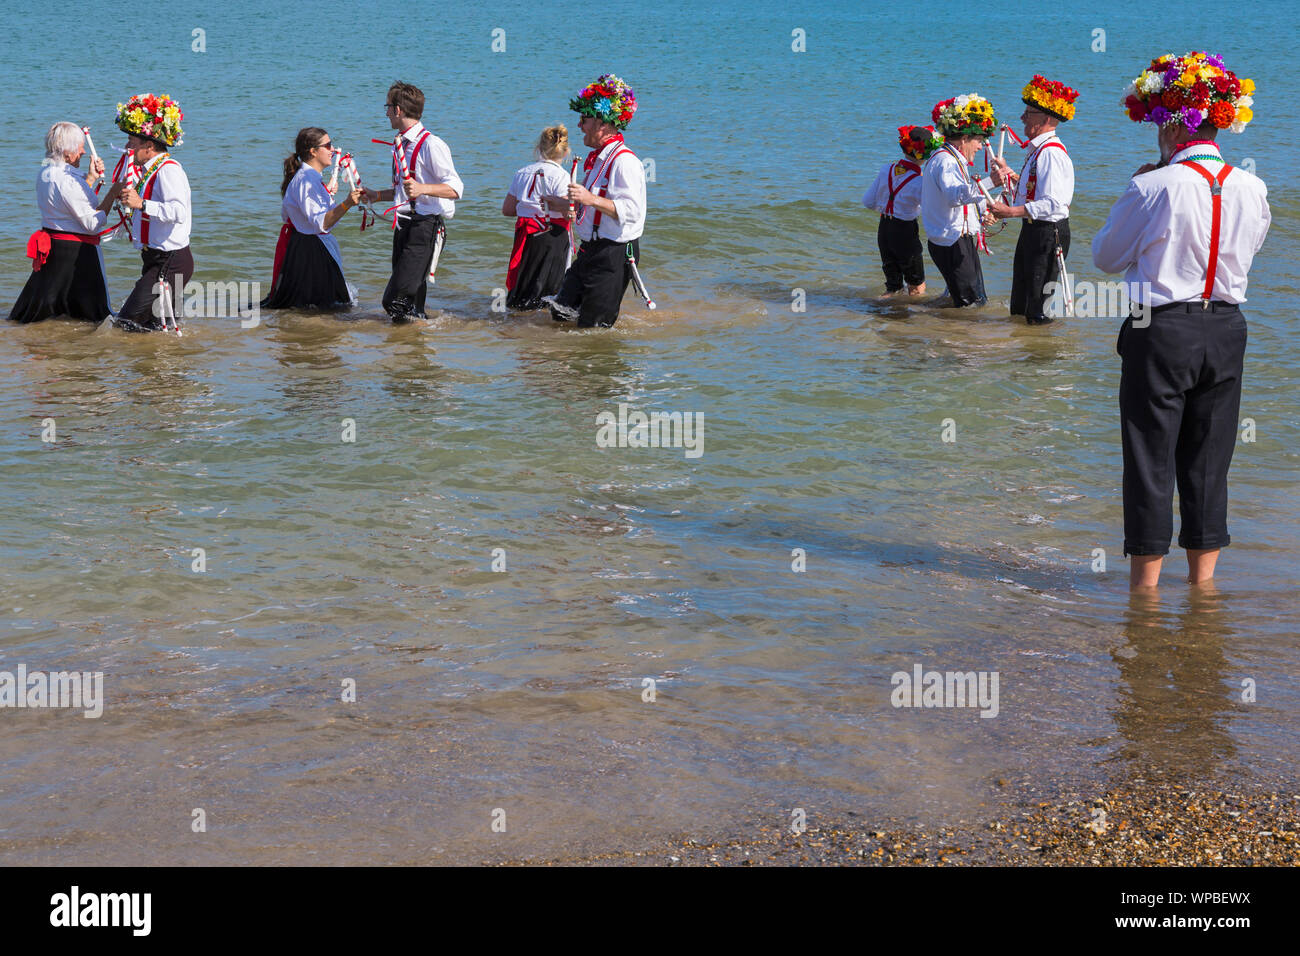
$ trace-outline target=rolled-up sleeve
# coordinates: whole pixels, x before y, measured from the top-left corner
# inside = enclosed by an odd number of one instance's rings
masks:
[[[1067,217],[1073,195],[1075,180],[1072,162],[1062,149],[1047,148],[1041,150],[1036,161],[1036,198],[1025,203],[1026,210],[1030,218],[1038,220],[1048,218],[1059,219]]]
[[[618,157],[609,176],[606,198],[612,201],[616,209],[618,221],[626,227],[644,222],[646,211],[646,187],[645,170],[640,160],[630,153],[626,153]]]
[[[154,192],[160,187],[164,199],[149,199],[143,201],[144,212],[152,219],[162,223],[173,224],[180,224],[188,221],[190,212],[190,190],[188,179],[179,166],[169,164],[160,168],[156,174],[159,180]]]
[[[83,226],[86,234],[97,234],[105,228],[106,214],[95,209],[96,197],[90,186],[78,175],[69,173],[59,179],[59,195],[69,214]]]
[[[456,191],[457,199],[464,199],[464,188],[463,183],[456,170],[449,149],[440,141],[435,142],[432,137],[427,143],[432,176],[432,183],[447,185]]]

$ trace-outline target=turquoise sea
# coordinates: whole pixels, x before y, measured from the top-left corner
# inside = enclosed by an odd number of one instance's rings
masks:
[[[424,324],[393,328],[379,310],[391,240],[349,214],[335,231],[362,305],[345,317],[267,313],[256,329],[222,316],[189,319],[183,339],[129,335],[61,321],[0,329],[0,670],[104,672],[104,714],[0,708],[0,863],[465,863],[641,847],[670,836],[720,837],[805,807],[810,821],[887,814],[928,822],[984,812],[1000,778],[1041,783],[1079,776],[1099,787],[1162,775],[1189,782],[1291,780],[1297,761],[1297,363],[1295,353],[1297,182],[1285,119],[1299,92],[1290,61],[1293,3],[1261,2],[1227,22],[1218,4],[825,3],[285,4],[96,4],[8,8],[0,78],[12,94],[0,138],[0,308],[7,312],[30,272],[24,242],[38,223],[32,196],[46,128],[60,118],[88,125],[102,154],[125,141],[112,125],[115,104],[142,90],[172,94],[186,112],[181,160],[194,190],[196,281],[268,281],[278,222],[280,164],[300,126],[324,126],[374,183],[385,164],[384,92],[400,76],[426,91],[425,123],[447,141],[465,183]],[[859,201],[904,123],[925,123],[935,101],[975,90],[1014,120],[1022,86],[1037,72],[1079,87],[1078,118],[1063,129],[1077,172],[1071,269],[1098,281],[1087,247],[1134,168],[1155,157],[1154,132],[1125,119],[1118,95],[1154,55],[1208,47],[1257,84],[1255,122],[1223,143],[1230,162],[1250,160],[1269,187],[1274,226],[1251,274],[1243,412],[1256,426],[1231,469],[1230,546],[1215,590],[1189,590],[1176,550],[1156,601],[1131,603],[1122,548],[1116,318],[1080,318],[1032,329],[1006,317],[1016,225],[991,242],[988,307],[964,312],[882,305],[874,217]],[[627,78],[641,102],[627,142],[655,166],[642,256],[656,312],[629,298],[614,330],[564,334],[543,317],[493,313],[512,238],[500,201],[543,125],[576,122],[567,99],[606,70]],[[925,670],[998,672],[999,711],[893,708],[892,673]],[[703,415],[705,449],[597,447],[596,416],[619,407]],[[103,247],[115,300],[128,292],[140,259],[122,242]]]

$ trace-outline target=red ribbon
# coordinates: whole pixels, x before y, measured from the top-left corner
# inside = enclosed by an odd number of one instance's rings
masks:
[[[39,271],[47,260],[51,249],[50,235],[44,229],[35,231],[28,240],[26,253],[27,257],[33,259],[33,271]]]

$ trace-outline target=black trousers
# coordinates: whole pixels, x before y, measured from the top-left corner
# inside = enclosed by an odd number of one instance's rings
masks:
[[[578,327],[607,326],[615,325],[624,294],[631,279],[631,271],[628,261],[629,247],[635,261],[640,264],[639,238],[628,242],[600,239],[583,242],[572,265],[566,273],[556,301],[579,311]],[[552,309],[552,316],[558,320],[564,319]]]
[[[1059,222],[1027,221],[1023,222],[1014,254],[1010,314],[1025,316],[1028,324],[1044,324],[1054,320],[1045,315],[1044,304],[1048,299],[1044,290],[1049,283],[1059,281],[1059,269],[1054,255],[1058,242],[1064,254],[1068,256],[1070,245],[1070,231],[1068,218]]]
[[[905,284],[916,287],[925,281],[922,251],[917,221],[900,219],[882,214],[878,228],[877,239],[886,281],[886,290],[892,292],[901,290]]]
[[[1130,317],[1121,328],[1116,348],[1122,359],[1120,398],[1124,468],[1123,479],[1125,555],[1167,555],[1172,534],[1172,497],[1176,482],[1180,500],[1181,526],[1177,543],[1184,549],[1217,549],[1230,543],[1227,527],[1227,476],[1237,437],[1242,374],[1247,335],[1246,319],[1235,305],[1216,304],[1217,311],[1204,310],[1198,302],[1153,310],[1149,327],[1135,328]]]
[[[184,288],[194,274],[194,263],[189,246],[178,250],[168,251],[146,247],[141,250],[142,270],[141,276],[119,312],[116,325],[128,331],[154,331],[163,329],[161,295],[154,291],[162,276],[171,286],[172,314],[177,317],[178,326],[183,310]]]
[[[927,244],[933,261],[945,280],[954,306],[981,305],[987,301],[981,267],[974,237],[963,236],[950,246],[940,246],[929,240]]]
[[[383,308],[397,321],[424,316],[429,271],[439,234],[443,232],[444,220],[440,214],[412,214],[399,220],[393,236],[392,273],[382,299]]]

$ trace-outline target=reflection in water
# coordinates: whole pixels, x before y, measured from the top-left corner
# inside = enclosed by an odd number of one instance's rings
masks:
[[[628,364],[622,354],[628,343],[619,336],[611,334],[575,333],[520,355],[521,372],[526,383],[536,392],[561,404],[627,400],[636,395],[644,380],[644,372]]]
[[[1174,614],[1161,609],[1157,595],[1132,594],[1123,630],[1128,642],[1112,652],[1123,683],[1114,717],[1124,741],[1117,754],[1138,775],[1167,773],[1181,778],[1209,776],[1235,754],[1235,745],[1226,725],[1231,701],[1225,682],[1228,676],[1223,644],[1234,635],[1228,598],[1212,586],[1189,589],[1186,606]]]

